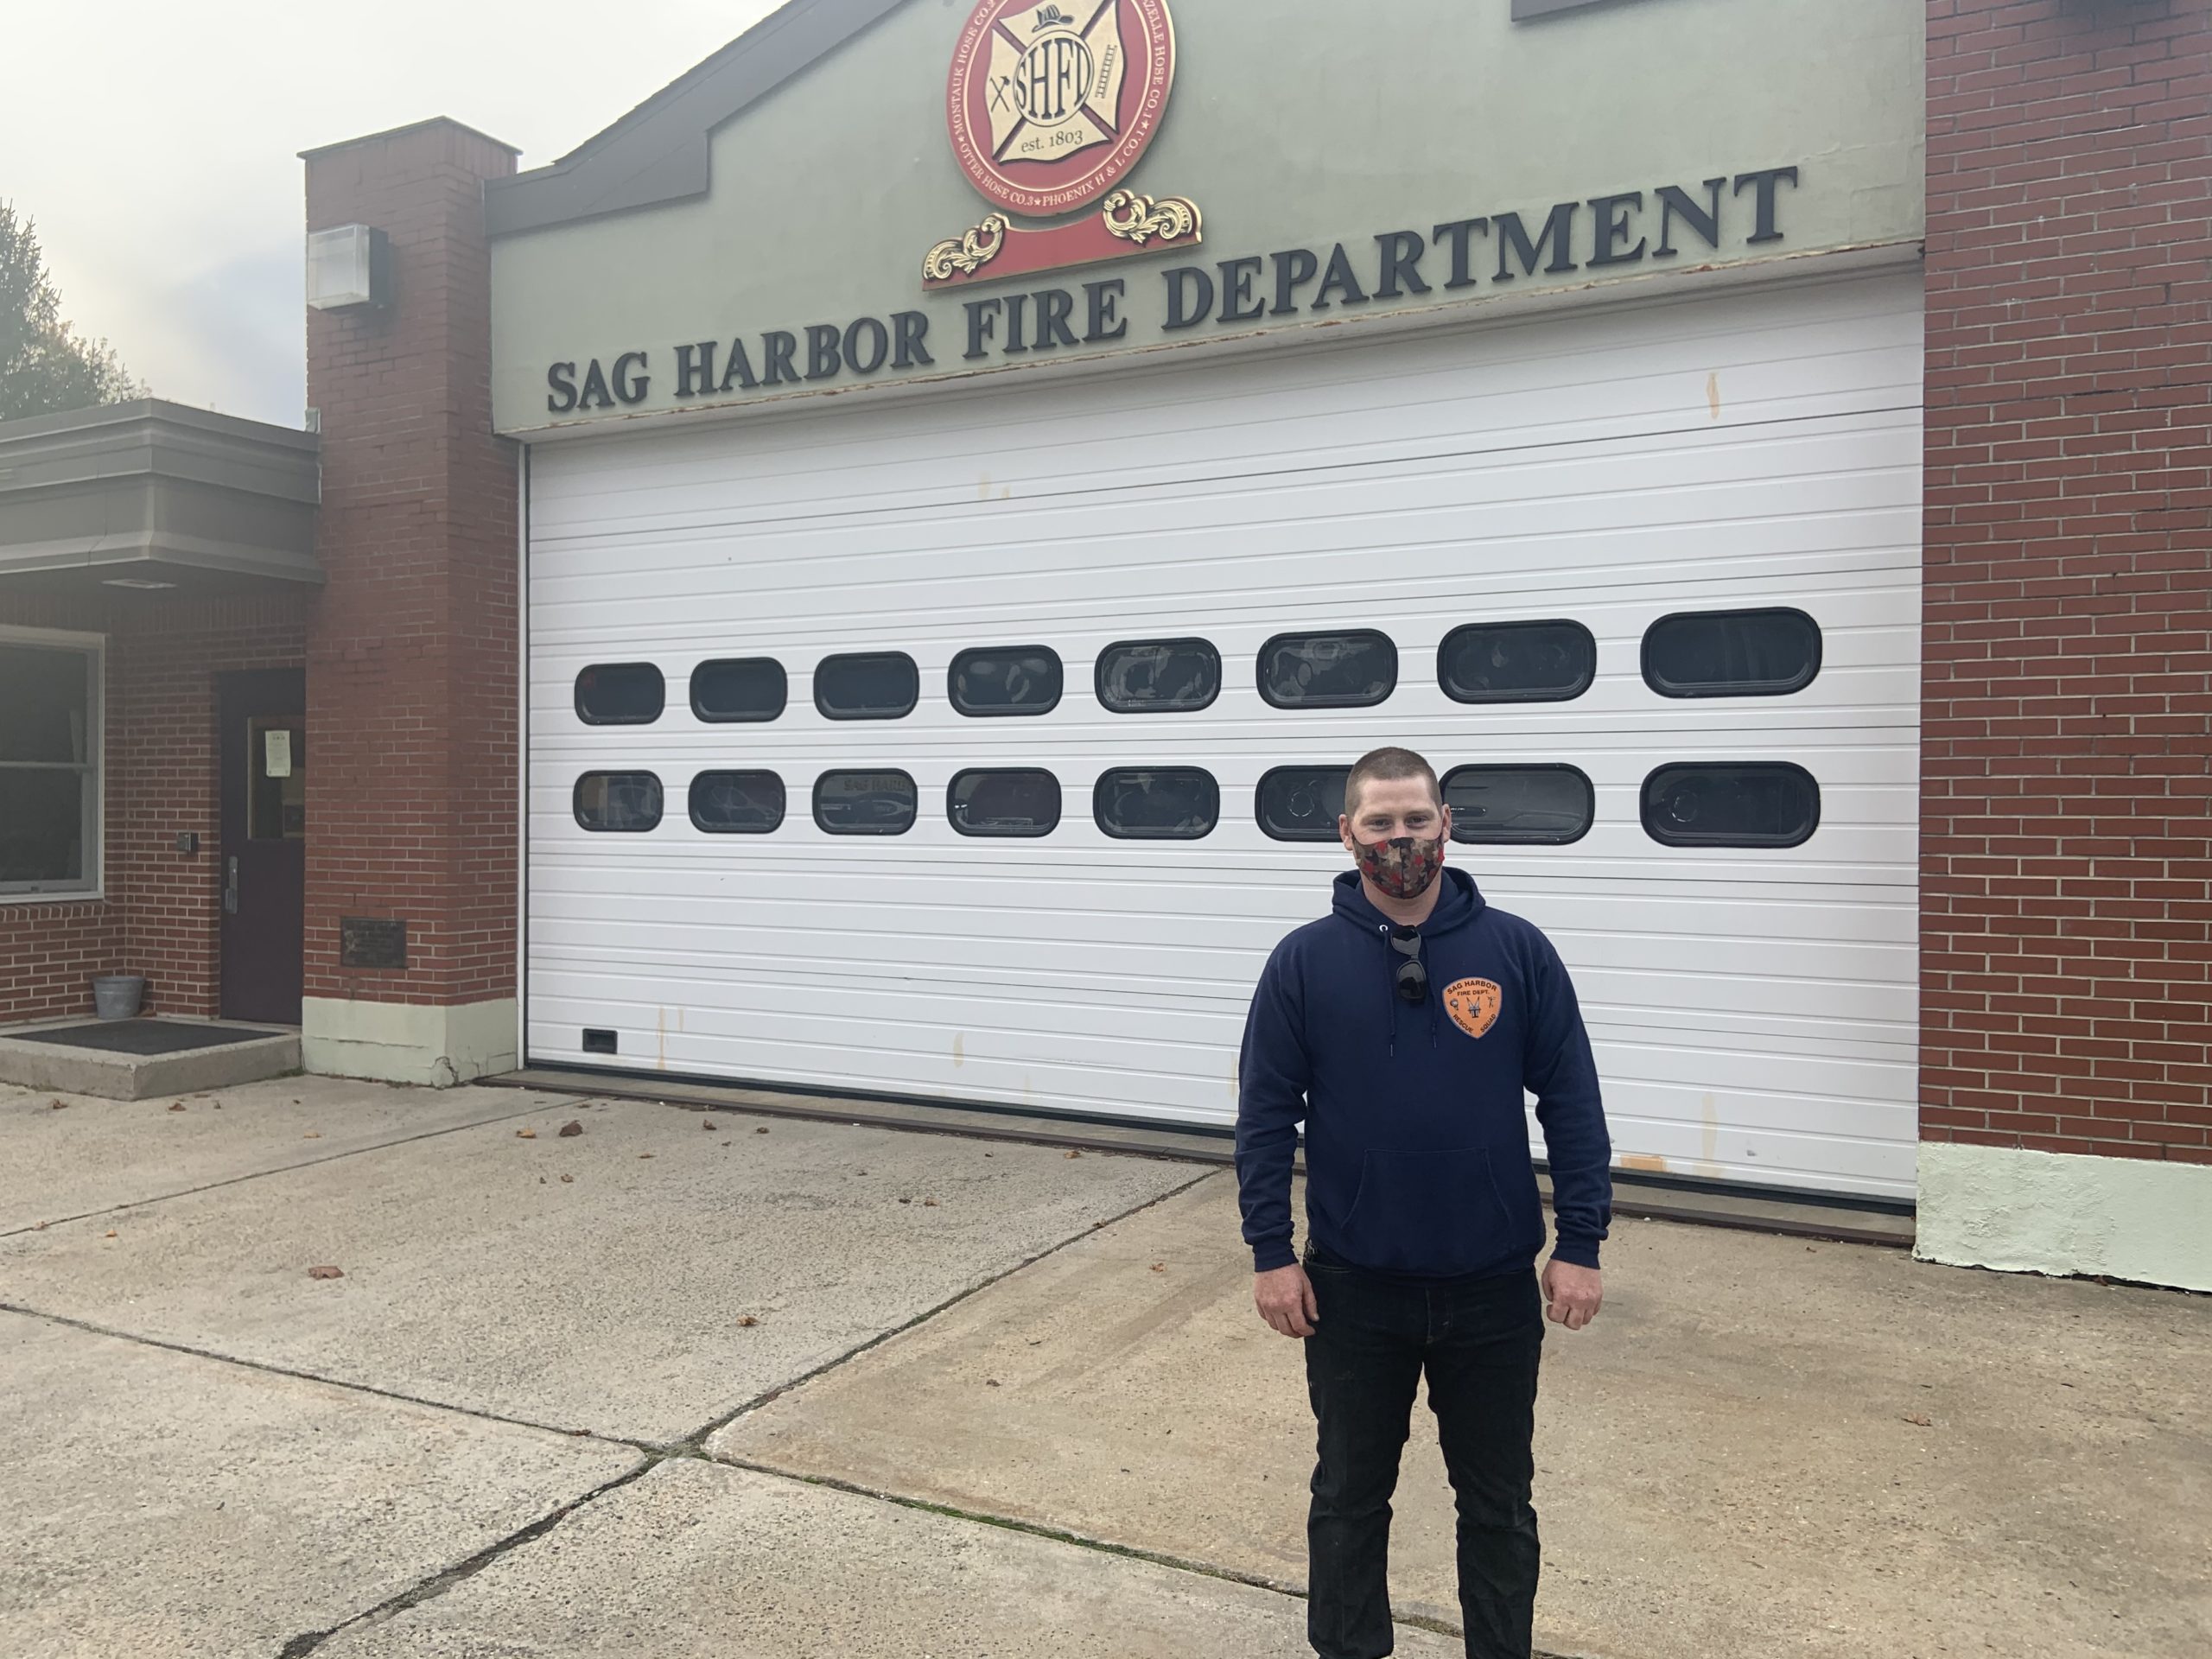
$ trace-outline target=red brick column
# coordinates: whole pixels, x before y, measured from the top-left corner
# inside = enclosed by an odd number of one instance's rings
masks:
[[[308,154],[308,229],[365,223],[390,237],[392,294],[386,308],[308,314],[308,400],[321,419],[323,487],[317,550],[327,582],[308,625],[308,819],[306,978],[308,1043],[349,1002],[457,1006],[514,996],[518,596],[515,460],[491,428],[489,251],[483,227],[482,181],[513,171],[513,150],[456,124],[441,119]],[[404,970],[347,969],[339,961],[340,918],[349,915],[406,920],[410,960]]]
[[[2117,1158],[2212,1164],[2212,853],[2206,845],[2212,780],[2212,0],[1930,0],[1929,10],[1927,565],[1923,843],[1923,1139]]]

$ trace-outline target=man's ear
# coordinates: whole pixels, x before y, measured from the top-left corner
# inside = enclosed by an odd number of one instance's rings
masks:
[[[1340,814],[1338,823],[1340,838],[1347,851],[1357,856],[1357,848],[1351,829],[1351,821],[1348,816]]]

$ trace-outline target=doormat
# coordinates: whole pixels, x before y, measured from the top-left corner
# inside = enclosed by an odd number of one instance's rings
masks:
[[[27,1032],[0,1031],[0,1038],[138,1056],[160,1055],[242,1043],[285,1033],[236,1026],[189,1024],[142,1018]]]

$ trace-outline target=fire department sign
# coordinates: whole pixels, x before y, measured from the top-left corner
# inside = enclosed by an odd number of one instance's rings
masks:
[[[998,209],[962,236],[939,243],[925,261],[925,286],[973,281],[988,266],[992,277],[1031,273],[1200,240],[1197,207],[1181,198],[1153,199],[1118,187],[1136,166],[1159,129],[1175,75],[1174,35],[1166,0],[1076,0],[1039,5],[1033,0],[980,0],[956,44],[947,92],[948,123],[956,160],[974,187]],[[1095,219],[1047,230],[1019,228],[1010,215],[1053,219],[1096,206],[1103,210]]]
[[[1017,213],[1045,218],[1083,208],[1101,198],[1133,169],[1156,131],[1173,84],[1174,38],[1166,0],[1071,0],[1071,3],[1036,5],[1030,0],[982,0],[969,18],[956,48],[948,89],[948,112],[953,148],[968,178],[987,199]]]

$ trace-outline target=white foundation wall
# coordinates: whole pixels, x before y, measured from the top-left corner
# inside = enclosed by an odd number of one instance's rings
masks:
[[[320,1074],[443,1088],[513,1070],[518,1063],[518,1003],[512,998],[441,1006],[308,997],[302,1006],[302,1055],[304,1070]]]
[[[2061,1274],[2100,1275],[2212,1292],[2212,1166],[1929,1141],[1919,1147],[1916,1255],[1944,1264]]]

